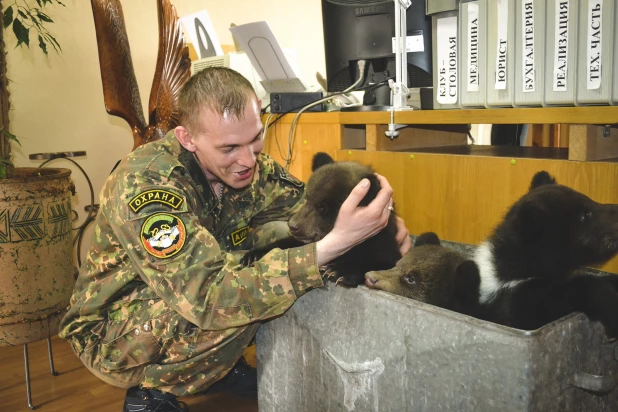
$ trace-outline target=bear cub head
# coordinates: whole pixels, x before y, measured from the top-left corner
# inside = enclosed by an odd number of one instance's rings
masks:
[[[319,152],[314,156],[312,164],[312,174],[307,182],[306,191],[306,203],[290,220],[288,224],[292,235],[296,239],[307,243],[320,240],[333,229],[340,208],[353,189],[364,177],[370,181],[370,190],[362,201],[359,206],[367,206],[376,196],[380,189],[379,181],[370,167],[354,162],[335,162],[327,153]]]
[[[394,268],[388,270],[368,272],[365,276],[368,288],[378,289],[461,313],[473,315],[476,311],[479,299],[480,275],[476,264],[455,251],[442,247],[438,236],[432,232],[427,232],[417,238],[413,246],[403,258],[399,260]]]
[[[320,152],[315,155],[313,161],[313,173],[308,180],[305,192],[307,201],[288,223],[291,235],[295,240],[305,243],[320,240],[333,229],[337,216],[342,205],[356,185],[365,177],[370,183],[369,191],[358,205],[366,206],[376,197],[381,187],[378,179],[371,168],[356,162],[335,162],[328,154]],[[354,247],[328,264],[334,275],[329,278],[335,280],[341,279],[341,284],[350,287],[355,287],[365,282],[365,273],[374,270],[382,270],[392,268],[401,257],[397,240],[397,226],[395,213],[390,213],[389,219],[385,228],[377,234]]]
[[[494,259],[507,262],[506,268],[498,268],[507,280],[519,277],[507,270],[511,265],[511,261],[524,260],[534,267],[526,267],[523,271],[531,275],[554,279],[561,279],[580,267],[602,265],[618,253],[618,205],[598,203],[581,193],[566,186],[557,184],[554,178],[545,171],[540,171],[534,175],[528,192],[513,205],[490,239],[494,249]]]

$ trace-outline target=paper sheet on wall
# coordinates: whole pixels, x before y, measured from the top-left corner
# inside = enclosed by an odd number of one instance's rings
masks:
[[[206,9],[198,12],[179,18],[186,34],[193,45],[200,59],[208,57],[219,56],[224,54],[210,17]]]
[[[266,21],[259,21],[229,28],[235,39],[246,53],[258,74],[263,81],[270,80],[291,79],[297,77],[285,56],[279,44]]]

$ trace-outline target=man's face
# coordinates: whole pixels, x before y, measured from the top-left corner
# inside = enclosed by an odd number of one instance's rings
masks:
[[[243,118],[239,119],[226,113],[223,117],[208,109],[204,109],[199,120],[200,131],[190,136],[195,148],[194,152],[197,157],[209,180],[214,181],[219,180],[232,188],[239,189],[246,187],[251,183],[255,170],[257,157],[263,148],[262,132],[263,126],[260,117],[261,102],[253,98],[246,105]]]

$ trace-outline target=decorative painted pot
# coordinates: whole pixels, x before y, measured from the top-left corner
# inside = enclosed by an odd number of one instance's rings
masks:
[[[0,181],[0,347],[22,344],[44,339],[57,333],[58,325],[68,306],[75,280],[77,269],[74,262],[71,227],[71,196],[74,191],[69,169],[36,168],[15,168],[15,177]]]

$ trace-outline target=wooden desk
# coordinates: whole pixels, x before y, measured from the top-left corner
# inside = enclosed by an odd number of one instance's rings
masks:
[[[618,203],[618,164],[615,160],[595,161],[569,161],[569,150],[558,148],[531,148],[496,146],[463,146],[465,135],[459,131],[436,131],[429,128],[440,123],[454,125],[473,123],[550,123],[573,124],[572,130],[587,130],[591,124],[616,124],[618,120],[618,107],[578,107],[574,108],[423,111],[394,113],[396,123],[414,125],[401,140],[390,140],[384,136],[383,131],[390,120],[390,113],[306,113],[301,116],[294,138],[290,172],[304,181],[311,175],[311,160],[315,152],[325,151],[338,160],[352,160],[371,165],[379,173],[387,177],[395,192],[394,197],[399,215],[403,217],[411,233],[418,234],[427,231],[434,231],[443,239],[473,244],[477,244],[487,236],[512,204],[527,191],[532,177],[538,170],[546,170],[556,177],[557,181],[575,189],[602,203]],[[282,152],[287,149],[288,137],[293,115],[287,115],[268,131],[265,150],[283,164],[285,156],[279,153],[276,142],[278,141]],[[618,259],[614,259],[603,269],[618,274]],[[605,139],[615,144],[618,139],[617,129],[611,129],[611,136]],[[449,146],[426,147],[437,140]],[[406,144],[417,147],[403,148]]]

